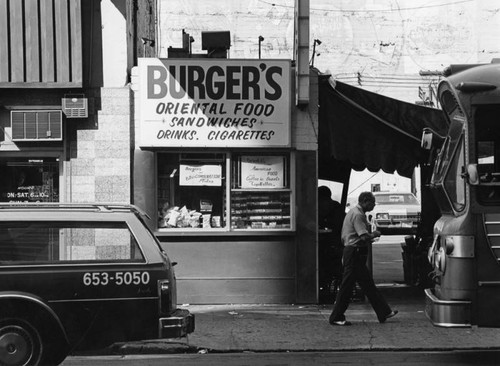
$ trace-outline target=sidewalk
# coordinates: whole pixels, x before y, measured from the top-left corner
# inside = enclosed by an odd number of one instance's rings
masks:
[[[187,339],[175,340],[156,340],[116,345],[111,349],[113,353],[131,354],[136,353],[176,353],[215,352],[328,351],[341,351],[352,350],[357,351],[410,350],[414,351],[433,350],[499,349],[500,329],[488,328],[444,328],[434,327],[424,314],[424,296],[422,290],[401,286],[381,288],[392,309],[398,309],[400,314],[383,324],[379,323],[368,301],[351,303],[345,317],[354,324],[347,327],[331,326],[327,321],[333,305],[272,305],[266,304],[244,305],[184,305],[196,316],[196,329]]]

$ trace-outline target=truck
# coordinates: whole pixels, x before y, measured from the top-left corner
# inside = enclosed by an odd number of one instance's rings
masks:
[[[433,287],[425,289],[426,301],[426,315],[434,325],[445,327],[469,327],[473,325],[493,327],[500,327],[500,243],[500,65],[499,60],[493,60],[491,64],[471,65],[452,65],[445,72],[445,77],[439,84],[437,92],[438,98],[448,123],[448,131],[444,137],[429,129],[423,130],[422,147],[430,151],[433,167],[429,185],[441,213],[433,228],[433,240],[428,252],[428,259],[432,267]]]

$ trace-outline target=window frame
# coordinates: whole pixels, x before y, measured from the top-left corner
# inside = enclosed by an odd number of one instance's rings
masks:
[[[455,212],[463,212],[467,205],[465,180],[462,175],[464,173],[466,164],[465,155],[465,139],[463,133],[459,138],[454,150],[449,159],[448,168],[444,174],[442,184],[447,197]],[[459,188],[463,196],[462,202],[459,202],[458,197]],[[455,177],[449,177],[453,173]],[[451,186],[454,189],[450,189]],[[452,185],[449,184],[451,181]]]
[[[264,231],[269,232],[290,232],[295,231],[296,226],[295,207],[295,155],[293,151],[287,150],[246,150],[228,151],[222,149],[210,151],[212,153],[219,153],[225,155],[225,177],[226,181],[225,190],[223,193],[226,206],[222,208],[225,212],[225,227],[217,228],[193,228],[189,227],[177,228],[163,228],[158,225],[160,217],[159,213],[161,209],[159,206],[159,168],[158,163],[160,154],[194,154],[201,153],[197,150],[182,151],[176,150],[155,152],[155,159],[155,234],[161,235],[170,233],[177,234],[181,232],[188,233],[202,233],[215,234],[219,233],[254,232]],[[269,156],[282,156],[286,158],[287,164],[288,188],[271,189],[274,192],[280,191],[285,192],[289,192],[290,212],[290,228],[245,228],[243,229],[231,228],[231,196],[234,189],[232,188],[233,178],[233,162],[235,162],[237,157],[244,156],[258,156],[256,155]],[[238,188],[237,191],[265,191],[252,188]]]

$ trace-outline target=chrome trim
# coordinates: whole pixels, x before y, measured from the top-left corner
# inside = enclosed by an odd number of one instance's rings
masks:
[[[425,315],[431,322],[435,326],[450,328],[467,327],[472,327],[472,323],[466,321],[471,319],[471,301],[457,300],[439,300],[434,294],[432,289],[425,289],[426,302],[425,311]]]
[[[442,240],[444,245],[446,244],[446,238],[452,238],[454,247],[452,252],[447,256],[457,258],[475,258],[475,240],[474,236],[444,236]],[[446,251],[446,246],[445,249]]]
[[[267,280],[265,281],[272,280],[295,280],[295,277],[234,277],[236,276],[226,277],[182,277],[176,276],[177,281],[181,280],[185,281],[188,280]]]
[[[449,323],[441,322],[436,322],[429,318],[429,317],[426,313],[427,318],[431,321],[434,326],[444,327],[449,328],[466,328],[471,327],[471,324],[466,323],[460,324]]]
[[[153,262],[149,260],[144,256],[145,260],[144,262],[131,262],[116,260],[116,262],[88,262],[84,263],[81,261],[65,261],[64,263],[58,262],[51,263],[47,264],[7,264],[0,262],[0,274],[2,269],[19,268],[38,268],[55,267],[55,269],[66,269],[63,267],[87,267],[85,266],[93,267],[98,266],[102,267],[109,266],[126,266],[131,265],[135,266],[139,265],[160,264],[164,262],[158,261]]]
[[[478,284],[479,287],[493,287],[500,286],[500,281],[479,281]]]
[[[113,301],[120,301],[141,300],[158,300],[158,297],[131,297],[129,298],[99,298],[77,299],[68,299],[54,300],[50,300],[47,302],[52,303],[73,302],[92,302]]]
[[[428,288],[423,291],[425,291],[425,295],[429,297],[433,302],[434,303],[441,305],[467,305],[471,304],[471,301],[465,300],[442,300],[437,298],[432,291],[432,289]]]
[[[500,263],[500,253],[497,252],[500,247],[492,245],[492,241],[499,241],[496,238],[500,237],[500,233],[496,233],[491,231],[498,231],[498,225],[500,225],[500,220],[498,220],[498,214],[484,214],[483,216],[484,224],[484,228],[487,239],[488,245],[490,246],[493,257]]]

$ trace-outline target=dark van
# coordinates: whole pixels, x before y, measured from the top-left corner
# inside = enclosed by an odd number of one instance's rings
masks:
[[[183,337],[194,330],[194,316],[187,311],[176,307],[176,282],[172,264],[155,237],[146,226],[141,211],[132,205],[105,204],[0,204],[0,365],[18,365],[59,364],[71,352],[102,348],[113,343],[146,339]]]

